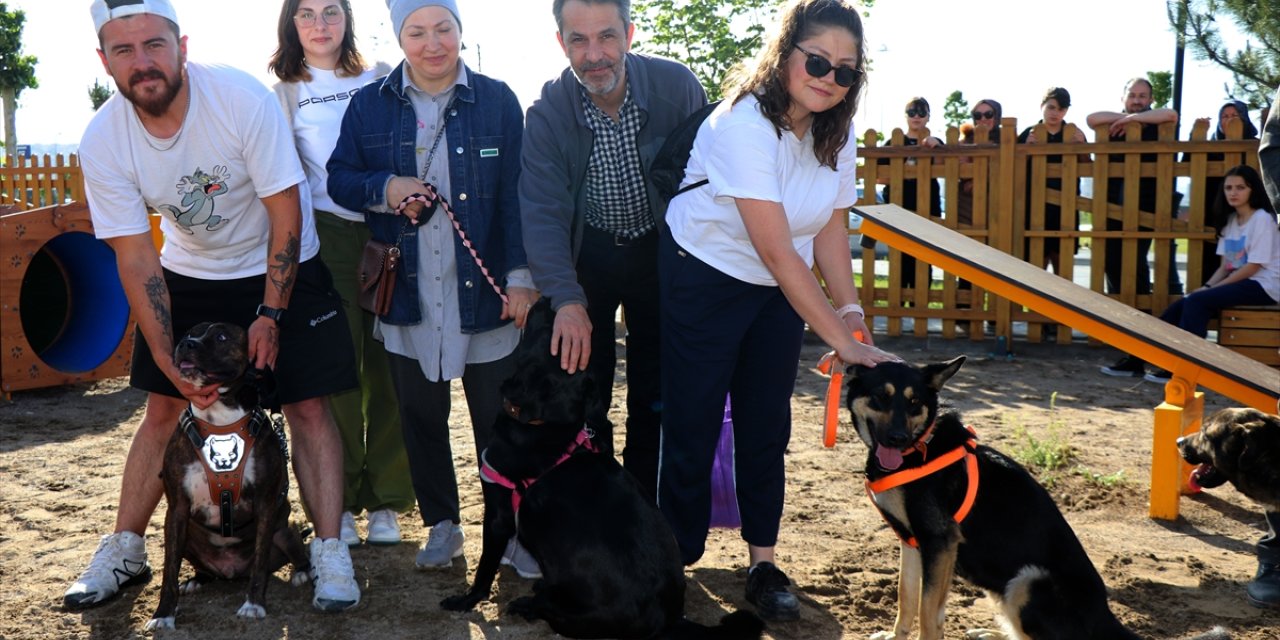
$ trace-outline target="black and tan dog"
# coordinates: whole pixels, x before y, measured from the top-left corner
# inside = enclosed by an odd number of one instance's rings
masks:
[[[963,356],[949,362],[916,367],[901,363],[882,363],[873,368],[850,367],[846,402],[859,436],[869,448],[865,471],[875,506],[902,540],[897,616],[893,630],[872,637],[906,639],[918,617],[921,640],[942,638],[946,598],[955,574],[990,592],[1001,604],[1008,634],[1015,638],[1079,640],[1133,639],[1139,637],[1122,626],[1109,609],[1104,583],[1069,526],[1046,491],[1018,463],[991,448],[978,444],[956,413],[938,414],[939,392],[965,361]]]
[[[483,454],[484,502],[483,549],[471,588],[466,593],[444,599],[443,608],[464,612],[488,597],[508,540],[515,534],[540,565],[543,576],[534,586],[534,595],[513,600],[507,612],[544,620],[558,633],[573,638],[759,638],[764,624],[750,612],[736,612],[725,617],[718,628],[709,628],[684,620],[685,577],[674,536],[658,509],[646,500],[638,482],[612,457],[592,451],[584,425],[589,405],[597,396],[592,379],[583,371],[568,375],[549,352],[554,314],[545,298],[532,308],[516,354],[516,373],[502,385],[507,411],[496,420],[490,444]]]
[[[1280,416],[1272,415],[1253,409],[1230,408],[1219,411],[1205,420],[1201,431],[1178,439],[1178,448],[1183,458],[1189,463],[1198,465],[1191,477],[1192,484],[1201,488],[1214,488],[1229,481],[1237,490],[1273,511],[1280,511]]]
[[[224,323],[202,323],[192,328],[175,346],[174,361],[185,378],[197,386],[219,383],[220,400],[204,410],[191,407],[184,412],[175,433],[167,444],[161,475],[168,505],[165,521],[165,559],[159,605],[146,629],[173,628],[179,592],[189,593],[211,579],[249,577],[248,596],[236,615],[246,618],[265,618],[265,592],[269,576],[287,561],[293,562],[293,584],[300,585],[309,579],[310,561],[298,533],[289,527],[288,479],[283,434],[277,432],[259,402],[265,382],[250,373],[246,332],[238,326]],[[194,578],[179,586],[179,571],[184,558],[197,570]]]

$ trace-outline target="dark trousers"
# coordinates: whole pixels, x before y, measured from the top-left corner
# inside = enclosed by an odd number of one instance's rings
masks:
[[[431,526],[443,520],[460,523],[458,486],[450,440],[450,380],[430,382],[422,372],[419,361],[388,352],[391,376],[395,385],[412,482],[424,525]],[[477,461],[490,439],[494,422],[501,411],[503,402],[500,386],[514,371],[515,355],[511,354],[494,362],[466,365],[462,379],[474,437]],[[478,461],[467,474],[478,481]]]
[[[606,415],[611,404],[616,360],[615,319],[619,305],[623,308],[626,328],[626,407],[627,411],[625,444],[622,454],[624,467],[641,483],[650,499],[654,498],[657,480],[661,394],[659,358],[659,308],[657,262],[657,232],[653,231],[636,239],[620,240],[612,234],[586,226],[577,266],[578,279],[585,292],[589,319],[592,325],[591,352],[588,368],[596,382],[601,401],[599,414],[587,416],[587,424],[596,432],[596,442],[611,454],[613,426]]]
[[[1268,534],[1257,543],[1257,554],[1260,562],[1271,564],[1280,564],[1280,528],[1280,512],[1274,511],[1267,511],[1265,516],[1269,529]]]
[[[1104,270],[1107,293],[1117,294],[1120,292],[1123,275],[1123,239],[1104,239]],[[1153,243],[1153,238],[1137,239],[1136,288],[1138,294],[1150,294],[1152,290],[1152,280],[1147,256]],[[1175,241],[1170,238],[1170,258],[1167,265],[1168,279],[1168,292],[1175,295],[1182,293],[1182,286],[1177,266]],[[1122,230],[1123,223],[1117,220],[1107,219],[1106,228],[1110,231]]]
[[[1267,305],[1275,303],[1256,280],[1250,279],[1196,291],[1181,298],[1170,305],[1161,315],[1161,319],[1200,337],[1206,337],[1208,323],[1224,308],[1242,305]]]
[[[785,492],[785,452],[791,432],[791,396],[794,390],[804,324],[778,288],[748,284],[721,273],[679,248],[668,233],[664,233],[660,254],[662,285],[662,360],[664,409],[658,503],[675,534],[685,565],[694,563],[703,555],[711,514],[711,471],[724,416],[724,395],[731,395],[735,448],[734,468],[743,539],[751,545],[768,547],[776,545]]]

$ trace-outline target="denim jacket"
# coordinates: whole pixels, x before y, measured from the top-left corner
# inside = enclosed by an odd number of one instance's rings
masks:
[[[448,119],[441,151],[449,153],[449,175],[452,193],[451,208],[491,274],[502,284],[511,270],[528,266],[523,246],[518,195],[523,121],[518,99],[505,83],[468,70],[470,85],[455,87],[454,115]],[[410,325],[422,322],[417,282],[419,258],[416,226],[404,224],[406,218],[384,210],[385,186],[392,176],[417,176],[416,142],[417,116],[403,89],[404,61],[387,76],[368,85],[353,97],[343,119],[337,144],[328,164],[328,191],[336,203],[354,211],[363,211],[373,239],[394,244],[403,228],[402,259],[389,312],[380,321],[395,325]],[[491,330],[508,322],[500,319],[502,302],[486,281],[458,236],[454,234],[462,331],[471,335]],[[441,209],[433,215],[445,215]]]

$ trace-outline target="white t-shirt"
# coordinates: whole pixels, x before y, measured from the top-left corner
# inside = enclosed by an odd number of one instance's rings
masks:
[[[148,210],[160,212],[165,242],[159,260],[166,269],[197,279],[222,280],[261,275],[266,272],[269,223],[266,207],[260,200],[306,180],[287,123],[275,96],[261,83],[237,68],[189,63],[185,66],[192,99],[181,130],[172,139],[158,139],[146,132],[131,103],[118,93],[105,103],[88,126],[79,146],[88,202],[98,239],[149,233]],[[310,208],[302,206],[300,262],[317,255],[318,243]]]
[[[772,123],[760,113],[756,97],[749,96],[734,104],[727,100],[717,107],[700,127],[686,168],[685,185],[707,178],[710,183],[686,192],[671,200],[666,220],[677,243],[696,257],[725,274],[753,285],[778,286],[775,278],[765,266],[751,242],[734,198],[754,199],[782,203],[790,228],[793,245],[802,259],[812,267],[814,259],[813,238],[829,222],[835,209],[851,206],[856,202],[855,166],[856,144],[851,137],[838,156],[839,172],[820,165],[813,151],[812,131],[799,140],[790,131],[778,136]]]
[[[1232,271],[1249,263],[1258,264],[1262,267],[1249,278],[1257,281],[1274,301],[1280,302],[1280,231],[1277,227],[1276,217],[1263,210],[1256,210],[1242,227],[1236,215],[1231,215],[1215,250]]]
[[[297,103],[293,106],[293,127],[296,145],[306,173],[312,205],[314,209],[333,213],[344,219],[357,222],[364,222],[363,213],[346,209],[335,203],[327,191],[327,163],[337,142],[343,117],[352,97],[364,86],[378,77],[372,68],[356,77],[339,77],[334,71],[307,67],[313,79],[308,82],[297,82]]]

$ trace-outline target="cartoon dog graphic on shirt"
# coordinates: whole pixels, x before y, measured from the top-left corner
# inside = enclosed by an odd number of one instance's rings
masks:
[[[195,227],[204,226],[206,231],[215,231],[230,221],[214,213],[215,205],[214,198],[228,190],[226,182],[230,177],[230,173],[225,166],[214,166],[212,173],[205,173],[198,167],[191,176],[183,176],[176,188],[183,197],[181,204],[186,210],[167,204],[160,205],[159,209],[173,217],[179,230],[193,235]]]

